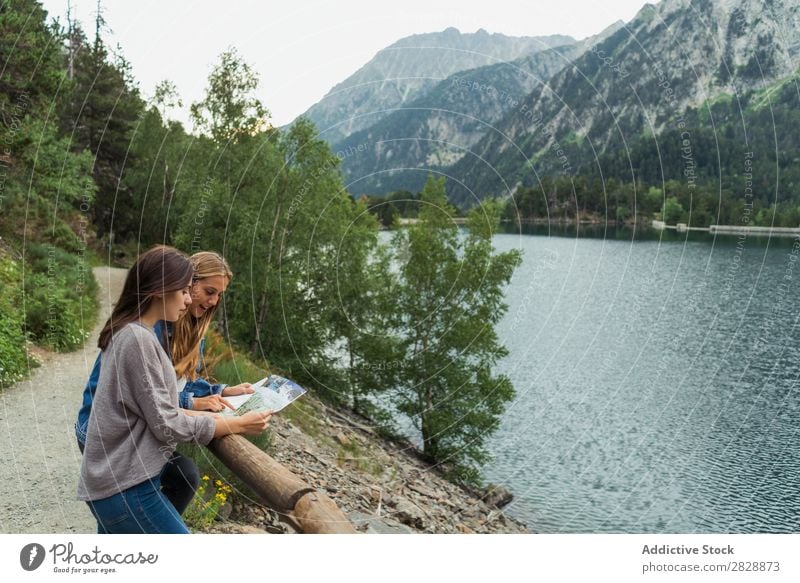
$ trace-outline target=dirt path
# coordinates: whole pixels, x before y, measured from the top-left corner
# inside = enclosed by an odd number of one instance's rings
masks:
[[[81,455],[77,447],[73,428],[81,400],[82,393],[97,354],[97,337],[110,312],[111,304],[119,296],[126,270],[100,267],[93,270],[100,287],[99,298],[101,304],[96,326],[83,348],[75,352],[48,357],[40,368],[34,370],[30,379],[19,383],[0,393],[0,502],[0,533],[95,533],[96,524],[85,503],[76,500],[77,481],[79,474]]]

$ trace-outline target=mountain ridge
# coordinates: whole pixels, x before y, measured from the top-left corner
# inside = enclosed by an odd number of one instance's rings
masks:
[[[600,33],[576,43],[536,52],[512,61],[483,66],[453,74],[410,103],[396,108],[368,127],[352,134],[333,147],[341,153],[358,151],[358,155],[342,156],[342,167],[347,179],[353,179],[348,186],[353,194],[380,194],[396,190],[420,190],[428,171],[443,168],[457,161],[469,147],[481,138],[487,127],[498,121],[536,86],[544,83],[555,73],[588,48],[616,31],[623,24],[619,21]]]
[[[563,35],[553,35],[542,37],[512,37],[497,33],[490,34],[481,28],[475,33],[461,33],[451,26],[443,32],[417,34],[402,38],[381,50],[369,61],[346,79],[336,85],[318,102],[310,107],[301,117],[307,117],[315,124],[322,138],[333,144],[379,120],[383,112],[418,98],[444,78],[456,72],[495,62],[508,61],[533,52],[576,42],[573,38]]]
[[[545,86],[536,89],[526,98],[524,111],[512,112],[474,146],[469,155],[447,169],[456,202],[466,202],[471,196],[460,184],[470,184],[484,195],[508,195],[518,184],[534,184],[540,175],[571,173],[576,168],[592,164],[592,158],[614,149],[625,148],[628,141],[649,135],[655,138],[669,128],[678,128],[688,108],[697,107],[721,95],[736,94],[766,86],[793,73],[800,39],[800,8],[777,0],[771,2],[773,10],[767,14],[746,0],[731,0],[718,5],[705,0],[666,0],[658,5],[646,4],[629,23],[554,76]]]

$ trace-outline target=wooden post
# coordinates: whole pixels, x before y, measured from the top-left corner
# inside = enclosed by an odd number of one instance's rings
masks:
[[[208,447],[223,463],[258,494],[273,509],[279,512],[289,514],[304,533],[319,533],[344,534],[357,532],[350,522],[338,507],[327,495],[312,488],[302,480],[256,446],[240,435],[229,435],[212,440]]]

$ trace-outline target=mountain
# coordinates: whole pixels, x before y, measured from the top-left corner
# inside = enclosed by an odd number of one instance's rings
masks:
[[[537,37],[511,37],[500,34],[490,34],[482,29],[474,33],[460,33],[456,28],[449,28],[441,32],[413,35],[402,39],[377,53],[375,57],[344,81],[338,84],[320,101],[303,114],[314,122],[322,138],[333,144],[355,132],[375,123],[389,111],[422,96],[443,79],[457,72],[499,62],[510,61],[542,50],[576,42],[572,37],[560,35]]]
[[[782,0],[751,1],[747,0],[666,0],[657,5],[645,5],[632,21],[553,76],[544,86],[536,86],[521,105],[494,126],[461,159],[447,169],[450,190],[456,202],[469,203],[473,196],[506,195],[519,184],[535,185],[541,175],[600,171],[598,160],[637,144],[650,143],[650,148],[659,148],[659,136],[667,134],[684,144],[686,160],[681,169],[693,173],[695,156],[709,156],[708,150],[699,151],[687,127],[687,111],[695,111],[720,99],[737,103],[740,96],[768,88],[796,71],[800,49],[800,5]],[[627,180],[635,179],[638,169],[628,160]],[[705,123],[713,130],[713,118],[706,118]]]
[[[341,159],[349,190],[354,194],[382,194],[396,190],[418,191],[422,188],[428,172],[444,168],[455,163],[498,122],[519,106],[535,87],[540,86],[590,47],[608,37],[624,25],[619,21],[598,35],[579,42],[533,53],[509,62],[497,63],[460,72],[448,77],[406,105],[399,107],[365,129],[355,132],[333,146]]]

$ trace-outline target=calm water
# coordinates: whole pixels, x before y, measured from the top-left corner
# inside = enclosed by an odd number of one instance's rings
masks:
[[[489,441],[495,460],[483,470],[489,481],[508,485],[516,498],[506,510],[538,532],[800,532],[800,327],[798,323],[800,256],[791,239],[721,238],[652,235],[632,242],[628,233],[596,233],[594,238],[529,234],[496,236],[497,249],[521,248],[525,258],[506,294],[510,309],[498,332],[511,352],[500,368],[513,379],[518,396],[506,411],[501,428]]]

